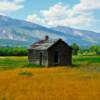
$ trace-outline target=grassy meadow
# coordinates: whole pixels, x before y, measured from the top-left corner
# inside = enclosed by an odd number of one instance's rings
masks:
[[[32,65],[28,64],[27,57],[16,57],[12,56],[12,57],[7,56],[5,57],[0,57],[0,100],[100,100],[100,56],[74,56],[73,59],[73,64],[72,66],[64,67],[58,67],[44,68],[40,68],[40,66],[36,65]]]

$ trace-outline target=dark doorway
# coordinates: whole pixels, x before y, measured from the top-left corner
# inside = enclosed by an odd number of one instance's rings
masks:
[[[59,53],[60,52],[56,51],[54,53],[54,63],[57,64],[59,63]]]
[[[42,65],[42,53],[40,53],[40,65]]]

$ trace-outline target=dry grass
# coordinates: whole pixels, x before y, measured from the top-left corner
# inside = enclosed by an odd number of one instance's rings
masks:
[[[21,68],[13,70],[1,71],[0,74],[0,100],[100,100],[100,74],[99,72],[91,71],[93,72],[84,71],[80,68],[71,68],[59,67],[57,68],[33,68],[35,69],[29,68]]]

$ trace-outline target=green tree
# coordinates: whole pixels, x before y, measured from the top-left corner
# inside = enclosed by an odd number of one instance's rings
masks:
[[[75,43],[72,44],[73,51],[73,55],[77,55],[79,50],[80,50],[80,47]]]
[[[100,47],[96,45],[94,45],[89,48],[89,49],[94,52],[98,52],[100,49]]]

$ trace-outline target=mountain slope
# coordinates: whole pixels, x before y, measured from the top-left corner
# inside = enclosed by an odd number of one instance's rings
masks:
[[[18,43],[15,43],[15,45],[14,44],[13,42],[12,46],[19,46],[23,46],[22,42],[24,42],[29,45],[33,43],[35,41],[39,39],[44,37],[45,35],[49,35],[51,37],[57,37],[57,38],[61,36],[60,32],[58,32],[54,30],[52,30],[50,29],[36,24],[23,21],[12,19],[5,16],[0,16],[0,41],[1,39],[2,43],[0,43],[0,45],[4,46],[5,45],[11,46],[11,44],[8,43],[10,42],[6,43],[8,42],[5,43],[5,41],[8,41],[20,42],[20,44],[18,45],[16,45]],[[3,42],[4,40],[4,44]]]
[[[96,45],[100,45],[100,33],[92,32],[94,31],[81,30],[67,27],[62,26],[58,26],[51,29],[61,32],[66,36],[64,37],[68,37],[67,38],[68,43],[74,43],[74,42],[80,45],[80,46],[84,46],[87,47],[85,46]]]
[[[89,46],[93,44],[97,44],[97,46],[100,42],[100,34],[98,33],[93,32],[89,31],[79,30],[71,28],[65,27],[60,26],[52,28],[47,28],[43,26],[33,23],[31,23],[24,21],[13,19],[5,16],[1,16],[0,14],[0,46],[28,46],[34,42],[40,39],[44,38],[45,35],[47,35],[51,38],[63,38],[67,43],[71,44],[75,42],[79,44],[79,45],[83,47],[85,46]]]

